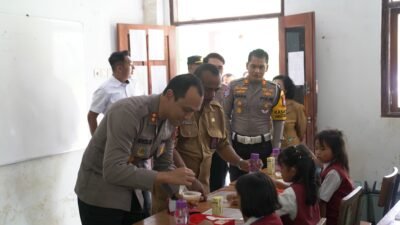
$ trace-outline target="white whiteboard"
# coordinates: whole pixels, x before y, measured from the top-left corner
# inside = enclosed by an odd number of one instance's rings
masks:
[[[26,160],[84,148],[88,139],[88,127],[86,121],[87,107],[87,77],[84,72],[83,27],[81,23],[75,22],[11,15],[0,13],[0,132],[0,166]]]

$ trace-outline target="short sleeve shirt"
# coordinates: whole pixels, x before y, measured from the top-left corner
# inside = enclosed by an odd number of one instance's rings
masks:
[[[127,82],[122,82],[118,80],[113,76],[105,82],[94,92],[93,97],[92,103],[90,109],[90,111],[100,114],[105,114],[111,105],[115,102],[121,99],[132,96],[134,94],[131,89],[132,83],[129,79]]]
[[[332,169],[333,170],[329,171],[321,185],[320,190],[320,199],[326,202],[329,202],[334,193],[337,191],[342,181],[342,180],[339,174],[336,170]],[[331,164],[324,164],[323,166],[323,170],[324,170]]]
[[[276,212],[279,216],[288,215],[289,215],[290,219],[293,220],[296,218],[297,212],[297,205],[296,196],[294,191],[292,187],[289,187],[285,189],[283,193],[279,194],[278,198],[280,205],[281,203],[282,208],[278,209]]]

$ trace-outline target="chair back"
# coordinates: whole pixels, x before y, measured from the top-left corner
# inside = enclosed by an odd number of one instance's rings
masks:
[[[323,217],[322,216],[317,224],[318,225],[326,225],[326,218]]]
[[[359,211],[361,197],[363,190],[361,186],[359,186],[356,188],[350,193],[342,199],[339,209],[339,213],[338,224],[343,225],[354,225],[359,223],[360,221],[360,209]]]
[[[394,167],[392,173],[383,177],[382,182],[381,189],[379,193],[379,195],[378,206],[383,207],[384,207],[383,212],[383,214],[386,214],[393,206],[394,205],[397,192],[398,184],[399,186],[399,181],[398,168]]]

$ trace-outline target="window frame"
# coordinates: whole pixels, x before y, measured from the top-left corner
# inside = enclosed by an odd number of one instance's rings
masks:
[[[177,13],[177,1],[179,0],[169,0],[170,20],[170,24],[174,26],[184,25],[191,24],[202,24],[207,23],[222,22],[240,20],[250,20],[264,18],[262,19],[269,18],[276,18],[284,15],[284,0],[280,0],[281,4],[281,9],[280,13],[271,13],[267,14],[251,15],[243,16],[231,17],[213,18],[200,20],[184,21],[178,21],[177,18],[178,18]]]
[[[400,1],[382,0],[382,22],[381,45],[381,117],[400,117],[400,106],[398,103],[398,94],[397,90],[398,84],[398,45],[398,20],[400,12]]]

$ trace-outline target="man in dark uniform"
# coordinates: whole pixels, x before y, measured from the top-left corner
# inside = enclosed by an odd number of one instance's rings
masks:
[[[193,171],[184,167],[175,169],[172,159],[173,141],[171,137],[176,128],[181,122],[190,118],[194,112],[200,110],[203,100],[204,90],[200,80],[192,74],[185,74],[173,78],[161,95],[142,96],[126,98],[113,104],[95,132],[84,154],[78,175],[75,191],[78,196],[78,203],[81,220],[83,225],[107,225],[130,224],[143,219],[149,215],[150,205],[149,191],[154,187],[155,183],[182,185],[191,185],[195,179]],[[153,170],[149,168],[148,161],[149,157],[154,159],[154,165]]]
[[[203,63],[202,61],[202,57],[198,55],[194,55],[187,58],[187,60],[188,72],[192,74],[193,74],[197,67]]]
[[[244,159],[249,159],[252,152],[258,154],[266,167],[266,159],[271,153],[273,148],[279,148],[283,130],[284,121],[286,118],[286,109],[284,95],[277,85],[263,78],[265,73],[268,69],[268,55],[263,49],[257,49],[249,53],[247,65],[248,75],[244,78],[232,81],[229,86],[225,94],[224,107],[227,119],[230,123],[230,128],[232,135],[232,144],[238,155]],[[235,167],[230,167],[229,171],[232,182],[245,173]],[[272,129],[271,131],[271,120],[272,118]]]

